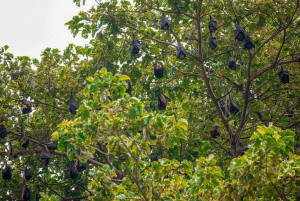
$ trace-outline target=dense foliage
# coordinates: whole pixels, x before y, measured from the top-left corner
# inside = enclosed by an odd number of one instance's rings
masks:
[[[92,37],[90,43],[84,47],[71,44],[64,50],[46,48],[39,59],[24,56],[14,57],[7,46],[0,48],[0,116],[1,120],[0,141],[2,176],[0,183],[0,200],[31,200],[41,196],[40,200],[235,200],[300,200],[300,158],[299,154],[300,120],[300,5],[299,0],[227,0],[197,1],[111,0],[98,2],[87,12],[81,12],[66,24],[74,36],[78,34],[85,38]],[[73,0],[78,6],[85,1]]]

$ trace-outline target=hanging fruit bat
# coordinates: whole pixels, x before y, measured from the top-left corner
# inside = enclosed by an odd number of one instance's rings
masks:
[[[26,187],[24,187],[22,194],[22,201],[30,201],[30,192],[28,188]]]
[[[176,53],[178,59],[183,60],[185,59],[186,55],[186,50],[181,46],[180,45],[177,51],[177,55]]]
[[[156,62],[154,66],[154,75],[158,78],[160,78],[164,76],[164,68],[162,64],[159,64],[157,59],[156,57]]]
[[[170,26],[168,20],[165,16],[163,12],[162,17],[160,23],[160,28],[163,30],[169,30]]]
[[[2,169],[2,179],[6,180],[10,180],[12,177],[12,175],[10,167],[8,166],[6,161],[4,161],[4,165],[5,164],[3,171]]]
[[[39,192],[37,193],[36,193],[35,197],[36,201],[37,201],[41,200],[39,199],[42,198],[42,197]]]
[[[76,114],[78,108],[78,104],[75,100],[74,95],[73,97],[72,91],[70,97],[68,101],[69,109],[70,113],[74,115]]]
[[[155,152],[151,152],[150,155],[150,161],[152,162],[160,160],[159,159],[159,157],[157,153]]]
[[[218,138],[216,137],[220,136],[220,134],[218,130],[218,126],[214,125],[211,130],[210,133],[211,131],[211,137],[214,138]]]
[[[290,118],[294,116],[294,108],[290,105],[289,104],[286,108],[286,111],[288,115],[289,118],[290,116]]]
[[[27,114],[32,112],[32,109],[30,101],[29,101],[24,98],[21,100],[20,101],[22,105],[22,114]]]
[[[161,110],[165,110],[166,108],[167,101],[165,97],[161,94],[158,94],[158,109]]]
[[[231,56],[230,52],[228,52],[228,56],[227,65],[230,69],[235,70],[236,70],[236,62]]]
[[[7,133],[6,129],[4,125],[1,125],[0,128],[0,138],[4,139],[7,135]]]
[[[127,87],[126,92],[130,95],[131,95],[132,89],[132,88],[131,84],[129,80],[124,81],[127,83]]]
[[[215,37],[211,37],[209,43],[209,45],[212,50],[216,49],[217,45],[217,39]]]
[[[27,148],[29,143],[29,139],[23,134],[25,133],[21,133],[21,137],[20,135],[19,140],[21,147],[23,147],[25,150]]]
[[[131,44],[131,53],[134,54],[138,54],[140,49],[140,41],[135,39],[136,38],[133,38]]]
[[[48,165],[50,160],[50,154],[46,149],[44,146],[40,155],[40,158],[42,162],[46,165]]]
[[[255,47],[255,45],[251,38],[247,35],[246,34],[244,39],[243,42],[244,49],[248,49],[249,50]]]
[[[211,16],[210,15],[210,20],[208,25],[210,33],[211,33],[215,32],[218,28],[217,27],[217,23],[214,19],[213,21]]]
[[[289,76],[288,72],[283,70],[282,65],[280,68],[280,72],[278,74],[279,78],[282,83],[289,83]]]
[[[82,172],[82,171],[86,170],[86,166],[78,159],[77,158],[75,166],[78,173]]]
[[[229,106],[229,110],[231,114],[235,114],[239,112],[239,108],[238,107],[231,97],[229,97],[230,105]]]
[[[78,173],[73,163],[71,161],[69,172],[69,176],[72,180],[76,178],[77,178],[78,174]]]
[[[25,180],[26,181],[27,181],[32,178],[32,174],[31,173],[27,167],[26,166],[23,172],[23,177]]]
[[[49,153],[53,153],[57,148],[57,147],[56,143],[55,143],[51,141],[50,140],[47,144],[46,142],[46,148]]]
[[[247,35],[245,29],[245,27],[241,27],[238,23],[237,26],[234,32],[235,39],[239,40],[237,41],[242,41],[244,40],[246,35]]]
[[[265,126],[268,127],[272,126],[272,122],[270,120],[266,120],[264,123]]]

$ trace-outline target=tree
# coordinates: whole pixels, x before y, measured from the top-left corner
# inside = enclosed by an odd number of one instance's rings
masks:
[[[31,197],[40,192],[43,200],[131,200],[299,200],[299,167],[300,163],[298,143],[299,131],[299,64],[300,60],[299,43],[300,6],[299,1],[231,1],[167,1],[121,1],[113,0],[106,2],[99,2],[87,12],[81,12],[66,24],[74,35],[81,33],[82,37],[93,36],[90,44],[84,47],[71,44],[63,51],[47,48],[43,51],[41,59],[30,58],[25,56],[16,58],[7,51],[8,46],[1,48],[1,120],[8,133],[1,141],[1,159],[11,167],[13,178],[9,180],[1,180],[1,192],[8,192],[0,196],[4,200],[20,199],[23,186],[31,190]],[[54,141],[59,149],[51,152],[49,165],[45,165],[49,152],[44,150],[44,163],[39,159],[42,148]],[[160,78],[154,77],[153,68],[158,63],[164,67],[164,76]],[[79,160],[87,166],[86,170],[77,174],[73,166]],[[34,176],[25,183],[21,174],[26,166]],[[158,108],[157,100],[163,94],[168,106]],[[138,53],[132,54],[131,48],[133,39],[137,40]],[[19,109],[28,109],[30,103],[33,111],[23,115]],[[159,26],[163,15],[170,25]],[[74,97],[72,111],[70,115],[70,96]],[[22,147],[27,139],[29,143],[27,148]],[[78,6],[83,2],[76,0]],[[20,145],[19,136],[23,137]],[[13,150],[9,151],[10,143]]]

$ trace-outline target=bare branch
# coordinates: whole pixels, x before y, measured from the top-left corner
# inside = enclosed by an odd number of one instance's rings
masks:
[[[251,76],[251,80],[252,80],[258,77],[269,70],[276,67],[276,66],[280,66],[281,65],[293,63],[300,62],[300,57],[295,59],[279,62],[270,64],[270,65],[264,67],[255,73]]]
[[[300,124],[300,120],[298,121],[297,121],[293,123],[283,127],[281,128],[284,130],[295,127],[296,126]]]
[[[232,157],[233,157],[232,153],[226,149],[225,148],[225,147],[216,140],[215,140],[212,138],[209,139],[213,141],[217,144],[218,144],[221,149],[222,149]]]
[[[45,182],[37,176],[35,176],[36,179],[45,186],[51,191],[63,200],[64,200],[64,197],[57,192],[52,188]]]
[[[242,114],[239,126],[236,132],[236,142],[238,142],[241,135],[242,135],[242,131],[245,123],[246,121],[246,117],[248,112],[249,96],[251,81],[251,70],[252,60],[253,58],[250,50],[248,50],[249,54],[249,60],[247,66],[247,81],[244,96],[244,103],[243,107]]]

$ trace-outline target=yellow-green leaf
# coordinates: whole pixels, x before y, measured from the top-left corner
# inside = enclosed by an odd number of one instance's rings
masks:
[[[276,133],[273,135],[276,140],[278,140],[281,136],[278,134]]]

